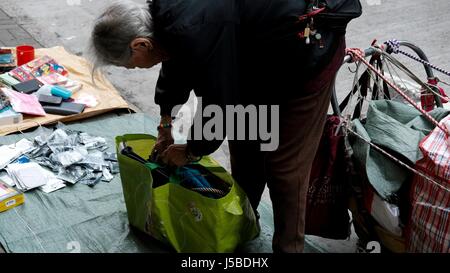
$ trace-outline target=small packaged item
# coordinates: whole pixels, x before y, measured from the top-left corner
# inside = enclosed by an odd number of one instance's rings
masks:
[[[15,160],[25,153],[30,152],[33,148],[33,143],[27,140],[28,139],[23,139],[18,142],[14,144],[0,146],[0,170],[5,168],[8,164]]]
[[[7,108],[11,106],[10,100],[2,90],[0,88],[0,112],[7,110],[7,109],[4,108]]]
[[[56,85],[62,87],[74,93],[78,91],[82,88],[83,85],[79,82],[74,80],[68,79],[66,83],[62,85],[60,84]]]
[[[78,103],[86,105],[86,107],[93,108],[97,106],[98,105],[98,101],[97,100],[93,95],[87,94],[79,94],[77,98],[73,101],[76,103]]]
[[[12,187],[16,186],[15,185],[15,184],[14,180],[10,177],[6,171],[1,171],[0,174],[0,181],[2,181],[8,185]]]
[[[40,89],[42,85],[37,79],[33,79],[25,82],[22,82],[18,84],[12,86],[13,89],[17,91],[22,93],[29,94],[33,93]]]
[[[68,99],[72,96],[72,92],[71,91],[61,87],[57,86],[53,86],[51,89],[51,94],[55,96],[62,97],[64,99]]]
[[[53,74],[59,74],[66,77],[68,76],[68,71],[62,66],[58,64],[55,60],[48,56],[44,56],[34,60],[16,68],[10,71],[10,75],[20,81],[26,81],[31,80],[35,78],[47,76]]]
[[[40,116],[45,116],[46,114],[44,110],[38,100],[36,96],[21,93],[5,88],[3,88],[4,93],[8,96],[11,102],[12,107],[16,112],[26,114]]]
[[[5,183],[1,180],[0,181],[0,212],[3,212],[10,209],[15,207],[24,203],[24,195],[22,192],[18,191],[11,186]]]
[[[8,74],[9,73],[5,73],[1,75],[0,76],[0,82],[1,82],[7,86],[11,87],[12,86],[20,83],[20,81],[19,81],[13,77]]]
[[[0,71],[5,72],[9,71],[15,68],[16,66],[16,54],[14,50],[10,48],[0,48]]]
[[[44,169],[36,163],[32,162],[23,164],[17,163],[9,164],[6,169],[9,175],[13,178],[18,189],[23,190],[21,191],[26,191],[43,186],[47,184],[47,176]]]
[[[65,116],[79,114],[83,112],[85,108],[84,104],[73,103],[67,102],[63,102],[59,105],[47,105],[43,106],[44,111],[49,114],[61,115]]]
[[[63,76],[67,76],[68,75],[68,71],[62,66],[58,64],[55,60],[48,56],[44,56],[40,58],[30,62],[24,65],[31,72],[34,77],[40,77],[52,74],[57,73]]]
[[[51,85],[63,85],[67,83],[69,79],[57,73],[52,73],[54,74],[45,75],[37,78],[41,83]]]
[[[46,177],[46,179],[47,183],[39,188],[42,191],[46,193],[50,193],[63,188],[67,186],[66,185],[62,180],[57,178],[52,172],[47,170],[43,168],[43,172]]]
[[[51,91],[51,90],[53,86],[52,85],[48,85],[46,84],[42,86],[35,94],[36,96],[43,95],[52,96]]]
[[[26,69],[22,66],[21,66],[19,67],[18,67],[9,72],[10,75],[16,79],[21,82],[23,82],[31,80],[35,78],[31,73],[30,71]]]
[[[13,56],[11,52],[6,54],[1,54],[0,52],[0,64],[9,64],[13,62]]]
[[[13,110],[12,107],[8,107],[1,110],[0,111],[0,126],[8,125],[17,124],[21,123],[23,120],[23,115]]]
[[[60,97],[55,96],[51,96],[40,94],[38,97],[39,102],[43,105],[60,105],[62,102],[62,98]]]

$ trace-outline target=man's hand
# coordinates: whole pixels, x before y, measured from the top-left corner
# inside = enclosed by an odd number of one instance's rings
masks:
[[[157,157],[161,155],[168,147],[174,143],[174,140],[172,134],[172,129],[170,128],[159,128],[158,131],[158,135],[156,143],[152,151],[151,157],[150,158],[154,161],[158,161]],[[170,117],[162,117],[161,122],[167,123],[171,123],[171,121],[172,121]]]
[[[173,144],[168,147],[159,157],[166,165],[180,167],[186,165],[190,163],[188,159],[187,154],[186,147],[187,149],[187,144]]]

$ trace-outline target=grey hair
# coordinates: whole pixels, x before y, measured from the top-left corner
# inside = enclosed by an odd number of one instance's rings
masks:
[[[138,4],[127,0],[114,2],[95,20],[90,42],[90,54],[94,65],[92,70],[93,74],[101,67],[108,65],[117,65],[122,66],[128,63],[132,55],[130,44],[132,40],[139,37],[150,38],[153,36],[153,23],[151,14],[148,6]]]

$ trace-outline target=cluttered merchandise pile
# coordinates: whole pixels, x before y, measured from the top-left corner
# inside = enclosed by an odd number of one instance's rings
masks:
[[[33,140],[23,139],[13,144],[0,146],[0,212],[23,203],[23,193],[37,188],[46,193],[50,193],[70,185],[81,183],[93,187],[100,182],[110,182],[119,171],[116,154],[106,152],[108,146],[105,138],[89,135],[88,133],[70,130],[61,123],[54,130],[40,127],[37,135]]]
[[[55,131],[41,127],[39,135],[33,140],[23,139],[15,144],[0,146],[0,212],[24,203],[24,192],[38,188],[45,193],[50,193],[64,187],[68,184],[82,183],[92,186],[101,181],[109,182],[118,171],[117,161],[115,155],[104,152],[107,148],[105,139],[92,136],[86,133],[69,130],[59,123]],[[28,118],[45,116],[49,114],[65,116],[83,113],[86,107],[95,107],[97,101],[80,96],[75,99],[71,96],[82,88],[82,84],[77,81],[70,79],[68,70],[51,57],[46,55],[36,58],[33,46],[22,45],[14,48],[0,48],[0,95],[0,126],[19,124]]]
[[[27,46],[20,46],[16,48],[6,48],[0,49],[0,73],[5,72],[0,75],[0,126],[20,123],[24,120],[24,115],[35,116],[45,116],[49,114],[65,116],[79,114],[83,112],[86,107],[95,107],[96,102],[92,102],[92,99],[81,98],[73,99],[72,95],[82,88],[82,83],[69,79],[69,72],[52,58],[48,56],[43,56],[39,58],[35,58],[34,53],[34,48]]]

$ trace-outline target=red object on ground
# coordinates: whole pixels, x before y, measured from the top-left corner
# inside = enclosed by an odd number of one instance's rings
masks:
[[[29,62],[35,59],[35,54],[34,47],[27,45],[16,46],[17,61],[17,65],[20,66]]]

